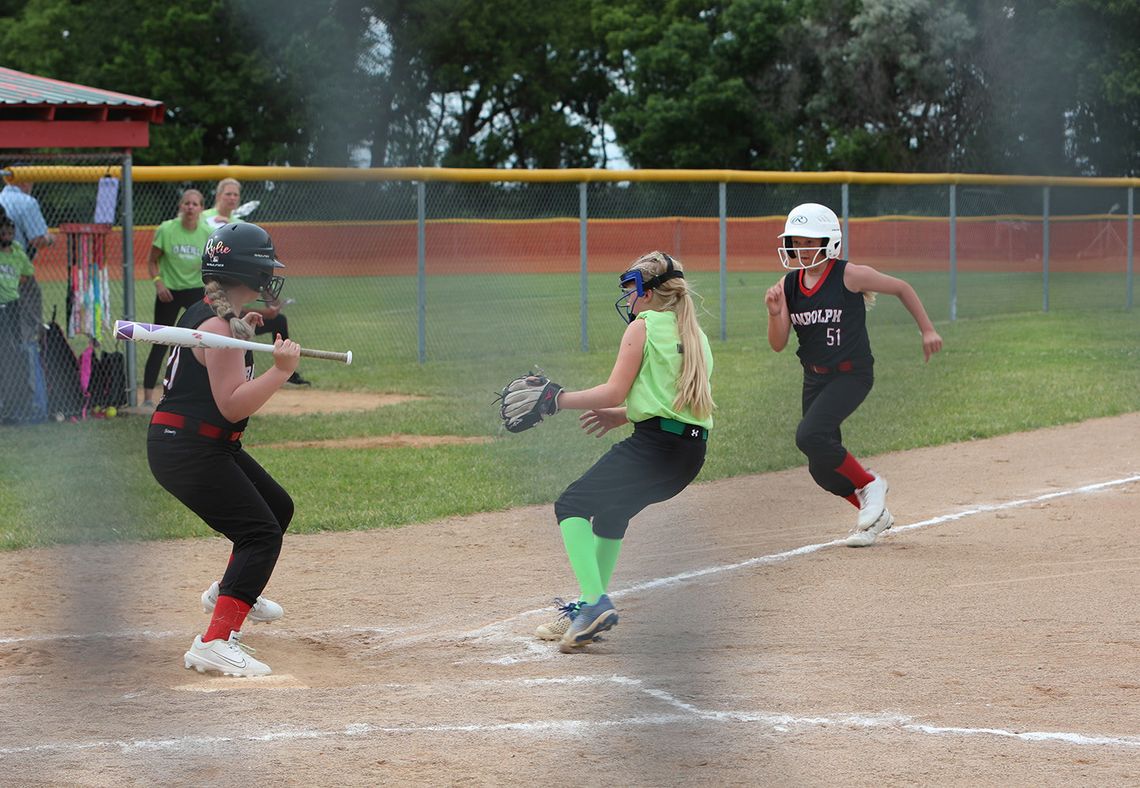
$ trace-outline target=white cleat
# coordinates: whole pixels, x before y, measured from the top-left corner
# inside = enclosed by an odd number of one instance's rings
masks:
[[[856,490],[856,494],[860,502],[860,506],[857,529],[861,531],[869,528],[878,522],[886,507],[886,497],[889,487],[885,479],[876,474],[874,480],[861,488]]]
[[[879,519],[870,528],[857,530],[847,537],[845,544],[850,547],[865,547],[874,544],[879,534],[891,528],[894,522],[893,516],[889,510],[884,509]]]
[[[247,615],[247,620],[253,623],[263,623],[275,621],[283,617],[284,613],[282,606],[272,600],[259,596],[256,602]],[[218,601],[220,582],[215,580],[203,594],[201,599],[204,612],[212,613]]]
[[[200,635],[196,637],[190,649],[184,655],[184,664],[186,669],[193,669],[201,673],[218,672],[226,676],[243,677],[253,677],[271,675],[271,667],[251,656],[254,650],[240,642],[240,632],[231,632],[230,638],[226,640],[218,639],[203,643]]]

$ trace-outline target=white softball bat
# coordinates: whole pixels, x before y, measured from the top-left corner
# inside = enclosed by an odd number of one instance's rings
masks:
[[[241,349],[262,352],[273,352],[274,345],[238,339],[217,334],[186,328],[121,320],[116,320],[115,325],[115,338],[130,341],[195,348],[232,349]],[[352,363],[352,352],[336,352],[301,348],[300,355],[304,357],[338,361],[348,364]]]

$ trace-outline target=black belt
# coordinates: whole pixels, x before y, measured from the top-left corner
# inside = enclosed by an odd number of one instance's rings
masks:
[[[243,433],[229,431],[217,426],[178,414],[162,411],[156,411],[151,417],[151,424],[173,427],[180,429],[194,427],[199,435],[214,439],[232,442],[239,440]]]
[[[697,425],[688,424],[668,418],[660,417],[653,417],[635,424],[638,426],[644,425],[677,435],[684,438],[707,441],[709,432],[707,428]]]

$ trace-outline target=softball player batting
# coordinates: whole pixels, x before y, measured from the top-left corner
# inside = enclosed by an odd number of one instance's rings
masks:
[[[572,653],[618,623],[618,613],[606,593],[630,519],[650,504],[673,498],[694,480],[704,463],[714,404],[710,384],[713,361],[710,345],[697,320],[695,308],[681,265],[667,254],[654,251],[639,258],[619,279],[623,294],[614,305],[627,324],[610,378],[603,384],[581,391],[566,391],[542,378],[540,403],[548,402],[547,414],[562,409],[586,410],[580,418],[582,428],[598,437],[627,422],[635,424],[632,436],[618,443],[561,494],[554,507],[566,551],[581,591],[577,602],[560,605],[556,620],[538,627],[536,633],[541,639],[560,640],[560,651]],[[504,395],[504,417],[510,415],[510,395]]]
[[[295,507],[288,493],[241,447],[240,438],[250,415],[262,407],[298,368],[300,346],[278,336],[273,349],[274,365],[255,379],[252,352],[238,349],[174,348],[167,366],[163,395],[148,428],[148,458],[150,469],[161,486],[234,544],[225,574],[202,595],[203,607],[212,614],[209,624],[184,655],[184,667],[242,677],[268,675],[272,670],[239,641],[245,619],[257,622],[272,621],[284,615],[280,605],[260,596],[273,570]],[[274,272],[281,267],[268,232],[255,224],[226,224],[210,236],[201,259],[206,296],[183,314],[179,326],[248,340],[262,316],[254,311],[239,318],[240,305],[259,299],[277,299],[283,280]]]
[[[799,345],[797,353],[804,370],[802,403],[803,415],[796,432],[796,446],[807,456],[811,475],[820,487],[847,500],[859,509],[856,527],[845,543],[851,547],[868,546],[894,523],[886,504],[887,480],[866,470],[842,444],[841,425],[861,404],[873,387],[873,358],[865,322],[867,305],[873,304],[875,292],[897,296],[920,328],[925,362],[943,346],[915,290],[908,283],[865,266],[839,259],[842,242],[841,226],[835,212],[820,204],[807,203],[795,207],[788,216],[778,253],[781,262],[790,272],[765,292],[769,343],[776,352],[783,351],[794,327]]]

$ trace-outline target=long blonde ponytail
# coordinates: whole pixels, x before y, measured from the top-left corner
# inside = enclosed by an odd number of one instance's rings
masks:
[[[216,279],[212,279],[205,284],[205,296],[207,301],[216,315],[229,323],[233,338],[248,340],[254,337],[254,328],[248,323],[240,318],[231,304],[224,288]]]
[[[674,411],[689,409],[698,418],[705,418],[711,414],[715,406],[712,396],[707,362],[704,352],[703,333],[700,328],[692,296],[693,292],[684,278],[672,278],[654,288],[661,311],[673,311],[676,315],[676,323],[682,350],[682,365],[677,382],[677,394],[673,403]],[[641,270],[644,280],[666,271],[668,265],[665,255],[657,250],[642,256],[633,264],[632,268]],[[683,267],[675,258],[671,258],[675,270],[682,271]]]

